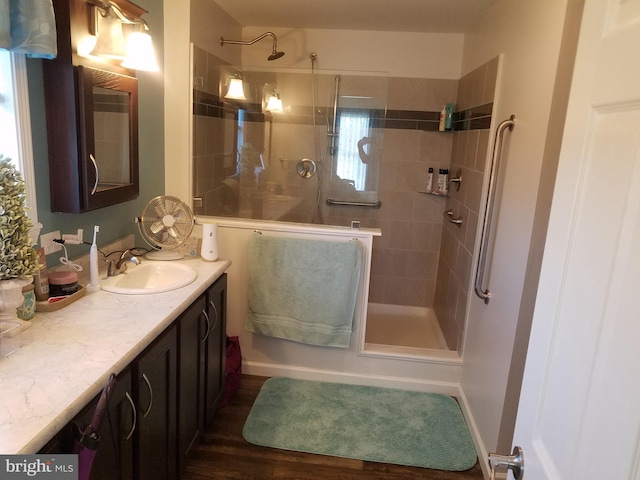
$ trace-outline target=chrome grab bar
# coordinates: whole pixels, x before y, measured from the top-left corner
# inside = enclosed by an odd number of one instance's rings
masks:
[[[489,183],[487,191],[484,218],[482,226],[482,230],[475,279],[475,292],[478,297],[484,300],[484,304],[488,304],[491,296],[490,290],[482,285],[485,278],[485,272],[487,257],[487,244],[489,237],[490,225],[492,221],[493,211],[493,204],[495,197],[495,189],[497,173],[503,144],[503,133],[507,128],[512,131],[516,122],[516,116],[511,114],[510,118],[501,122],[496,130],[491,161]]]
[[[444,212],[443,211],[443,216],[451,223],[455,224],[459,227],[461,227],[463,222],[463,220],[460,216],[456,218],[453,217],[453,211],[450,209]]]
[[[381,208],[381,201],[371,202],[359,202],[345,201],[335,200],[331,198],[327,198],[326,203],[328,205],[340,205],[353,206],[368,207],[372,207],[377,209]]]

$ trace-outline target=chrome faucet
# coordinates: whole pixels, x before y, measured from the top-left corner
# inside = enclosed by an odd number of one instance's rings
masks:
[[[126,271],[127,267],[127,262],[133,263],[137,265],[141,264],[141,260],[137,257],[131,254],[130,248],[123,252],[118,260],[114,262],[113,260],[107,260],[108,263],[107,276],[116,276]]]

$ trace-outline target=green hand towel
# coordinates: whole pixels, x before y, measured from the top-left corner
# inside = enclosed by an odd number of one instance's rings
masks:
[[[341,242],[272,237],[257,234],[251,239],[249,255],[249,307],[245,328],[252,332],[314,345],[348,347],[352,330],[361,266],[362,253],[360,242],[356,240]]]

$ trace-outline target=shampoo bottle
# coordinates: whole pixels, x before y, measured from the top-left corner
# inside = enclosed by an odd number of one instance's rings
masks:
[[[439,122],[439,131],[445,131],[446,113],[446,104],[442,109],[440,113]]]
[[[446,195],[447,193],[447,170],[445,169],[439,169],[439,173],[437,181],[437,189],[436,193],[437,193],[441,195]]]
[[[447,103],[445,107],[445,130],[450,132],[453,128],[453,118],[454,104],[452,103]]]
[[[426,190],[427,193],[432,193],[433,187],[433,173],[434,169],[430,167],[428,170],[428,172]]]

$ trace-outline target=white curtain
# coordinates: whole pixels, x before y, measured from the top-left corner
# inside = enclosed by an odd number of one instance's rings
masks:
[[[352,181],[356,190],[361,191],[365,190],[367,165],[362,161],[358,147],[358,142],[369,135],[370,125],[370,116],[368,111],[344,111],[340,114],[339,133],[339,139],[336,164],[336,173],[342,180]]]

